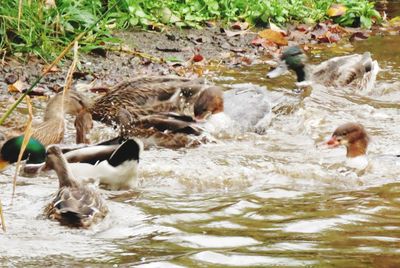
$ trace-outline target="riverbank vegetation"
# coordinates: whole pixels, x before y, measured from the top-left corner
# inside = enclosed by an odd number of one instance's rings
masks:
[[[100,1],[88,0],[68,0],[64,1],[44,0],[3,0],[0,9],[0,54],[20,52],[25,53],[31,53],[46,59],[55,57],[59,51],[79,33],[93,24],[102,16],[105,16],[93,29],[89,31],[81,42],[83,49],[90,50],[107,42],[118,42],[110,36],[112,31],[134,27],[142,27],[146,29],[161,29],[165,26],[186,27],[202,27],[206,22],[215,21],[221,22],[238,21],[246,21],[253,25],[266,26],[271,22],[281,25],[298,22],[311,24],[331,18],[336,22],[344,26],[351,26],[368,28],[380,17],[373,4],[366,0],[272,0],[268,1],[258,0],[177,0],[156,1],[140,0],[104,0]],[[330,9],[333,4],[339,4],[339,9]]]

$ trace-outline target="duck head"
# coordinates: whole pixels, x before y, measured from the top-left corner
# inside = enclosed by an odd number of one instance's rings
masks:
[[[281,62],[274,70],[270,71],[267,75],[268,78],[275,78],[283,74],[288,71],[288,69],[295,71],[297,76],[297,82],[301,82],[305,80],[306,76],[304,68],[305,66],[306,57],[304,53],[299,46],[290,46],[284,50],[280,58]]]
[[[0,170],[2,170],[10,164],[17,162],[19,153],[23,142],[24,137],[22,134],[21,136],[15,137],[5,142],[0,151]],[[23,155],[21,160],[26,160],[27,158],[27,163],[34,164],[43,163],[46,158],[46,150],[43,144],[42,144],[37,140],[33,138],[30,138]]]
[[[81,112],[77,114],[74,123],[76,131],[76,143],[78,144],[83,143],[88,144],[91,142],[90,141],[87,135],[93,127],[93,122],[91,114],[87,111],[86,110],[82,110]]]
[[[326,143],[329,148],[335,148],[341,145],[346,146],[347,152],[346,157],[353,158],[359,156],[365,155],[368,147],[369,138],[364,128],[361,124],[355,123],[347,123],[338,127],[333,133],[330,139]]]
[[[201,92],[195,102],[194,107],[194,115],[197,120],[204,120],[213,114],[219,113],[224,111],[224,107],[223,92],[221,88],[216,86],[212,86],[205,89]]]

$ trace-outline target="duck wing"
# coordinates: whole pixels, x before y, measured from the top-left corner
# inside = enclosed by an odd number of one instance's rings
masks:
[[[357,54],[332,58],[320,64],[313,69],[312,76],[312,80],[327,86],[346,86],[355,85],[360,88],[365,82],[361,82],[366,79],[370,80],[376,78],[377,70],[378,66],[376,61],[373,61],[369,52],[365,52],[363,55]]]
[[[154,129],[160,132],[180,133],[187,134],[199,135],[203,132],[201,128],[193,124],[194,120],[192,118],[190,121],[190,117],[185,115],[171,114],[158,114],[146,116],[134,122],[135,127],[143,129]]]

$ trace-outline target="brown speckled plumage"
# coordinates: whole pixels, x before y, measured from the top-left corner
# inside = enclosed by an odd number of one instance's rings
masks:
[[[201,78],[192,80],[187,78],[173,77],[140,77],[119,84],[113,87],[110,92],[96,100],[90,109],[93,119],[109,124],[118,123],[118,116],[121,109],[126,109],[135,120],[143,115],[147,115],[156,112],[183,111],[188,103],[192,102],[194,97],[204,86],[204,82]]]
[[[44,213],[48,218],[59,221],[62,225],[66,225],[72,227],[81,227],[86,228],[104,218],[108,212],[107,206],[105,204],[99,193],[85,185],[80,184],[77,180],[75,180],[62,153],[60,147],[53,145],[47,149],[47,157],[46,164],[49,168],[54,169],[57,174],[59,181],[59,188],[50,204],[45,209]]]

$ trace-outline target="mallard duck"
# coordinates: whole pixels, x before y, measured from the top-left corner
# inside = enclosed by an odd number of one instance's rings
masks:
[[[349,167],[359,169],[365,169],[368,165],[368,159],[366,154],[369,141],[369,137],[365,129],[362,124],[356,123],[347,123],[338,127],[333,133],[330,139],[326,143],[329,148],[335,148],[341,145],[345,146],[347,151],[346,156],[346,165]]]
[[[75,179],[61,150],[57,145],[50,145],[47,150],[47,156],[46,165],[56,171],[59,181],[59,188],[52,201],[45,209],[45,214],[48,218],[59,221],[63,225],[77,228],[82,227],[86,228],[102,219],[107,215],[108,211],[107,207],[104,201],[96,190],[79,182],[79,181]]]
[[[203,89],[194,104],[194,115],[197,120],[202,120],[206,119],[204,124],[200,125],[204,128],[220,129],[224,129],[224,124],[237,130],[244,131],[254,131],[260,134],[263,133],[270,122],[271,118],[271,103],[264,89],[255,87],[243,89],[244,88],[239,88],[223,91],[221,87],[214,86]]]
[[[10,164],[17,162],[18,156],[23,142],[24,136],[20,134],[20,136],[15,137],[8,140],[4,143],[0,151],[0,171]],[[34,138],[30,138],[27,145],[21,160],[27,160],[27,163],[34,164],[44,163],[46,156],[46,150],[44,146],[41,142]]]
[[[38,140],[45,146],[52,144],[58,144],[63,140],[65,128],[65,114],[68,114],[76,116],[75,123],[77,134],[77,143],[85,143],[85,136],[92,126],[92,122],[88,117],[89,113],[85,110],[89,105],[83,96],[76,92],[69,92],[65,99],[63,109],[61,109],[62,93],[60,93],[52,97],[47,104],[42,122],[33,126],[32,129],[32,137]],[[0,128],[5,140],[21,135],[22,133],[21,129],[14,129]]]
[[[150,115],[156,112],[182,112],[187,106],[187,104],[192,102],[197,94],[205,85],[203,79],[192,79],[177,77],[148,77],[146,76],[123,82],[115,86],[107,93],[103,96],[95,100],[93,105],[89,109],[94,120],[109,124],[119,123],[119,114],[121,109],[125,109],[129,112],[133,119],[138,119],[145,115]]]
[[[146,145],[157,145],[170,148],[177,148],[197,145],[201,143],[198,139],[187,134],[194,134],[198,135],[199,129],[190,125],[193,123],[182,119],[185,117],[184,113],[191,109],[194,101],[202,89],[206,87],[204,79],[192,79],[177,77],[149,77],[145,76],[123,82],[115,86],[107,93],[103,96],[95,100],[93,104],[87,107],[93,119],[111,125],[120,127],[120,135],[124,137],[139,137],[144,139]],[[84,122],[89,122],[89,118],[85,118]],[[177,117],[175,113],[180,113]]]
[[[28,159],[27,163],[30,164],[44,162],[44,157],[42,157],[45,151],[45,146],[60,143],[64,137],[65,124],[64,113],[76,115],[75,124],[77,132],[77,143],[82,143],[87,142],[86,133],[92,128],[92,121],[89,113],[85,110],[89,104],[85,102],[85,98],[78,93],[74,92],[70,92],[65,100],[64,109],[60,109],[62,98],[62,94],[58,94],[50,99],[46,107],[44,115],[43,122],[37,125],[32,128],[32,135],[22,159],[23,160]],[[18,154],[22,144],[23,139],[22,130],[14,129],[1,128],[1,139],[4,143],[1,150],[0,161],[0,171],[8,165],[17,161]]]
[[[306,66],[306,56],[299,46],[292,46],[285,49],[281,56],[281,62],[278,67],[267,74],[267,78],[274,78],[279,76],[284,73],[289,69],[295,71],[297,78],[297,85],[300,86],[307,85],[306,81],[312,82],[326,86],[341,87],[352,87],[358,89],[368,90],[374,85],[379,68],[377,61],[372,60],[370,53],[348,55],[346,56],[334,57],[315,66]]]
[[[91,145],[82,148],[70,150],[64,153],[64,156],[74,177],[79,180],[86,180],[93,179],[97,180],[108,189],[115,190],[131,189],[135,187],[137,178],[137,168],[139,161],[139,157],[142,146],[142,143],[136,139],[128,139],[119,144],[109,144]]]

